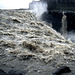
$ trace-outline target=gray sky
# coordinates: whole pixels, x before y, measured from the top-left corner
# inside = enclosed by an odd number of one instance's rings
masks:
[[[33,1],[34,0],[0,0],[0,9],[14,9],[25,8],[29,8],[29,3]]]

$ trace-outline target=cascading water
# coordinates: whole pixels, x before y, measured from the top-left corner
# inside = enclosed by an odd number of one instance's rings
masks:
[[[66,36],[67,32],[67,18],[64,12],[62,12],[63,15],[62,20],[62,24],[61,31],[62,35]]]
[[[60,30],[62,35],[67,39],[71,39],[71,41],[75,42],[75,37],[74,39],[75,35],[75,31],[72,30],[68,32],[67,28],[68,30],[67,18],[67,17],[64,12],[61,13],[63,14],[62,21],[62,25],[61,30]]]

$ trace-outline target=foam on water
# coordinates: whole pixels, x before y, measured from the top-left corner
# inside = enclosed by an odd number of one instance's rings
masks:
[[[54,57],[54,53],[55,55],[58,51],[58,54],[62,53],[63,54],[62,50],[63,51],[65,49],[71,48],[72,43],[71,41],[67,41],[63,36],[60,36],[62,35],[58,33],[49,26],[44,23],[46,22],[38,21],[37,20],[33,14],[32,13],[18,10],[16,12],[16,9],[13,13],[14,14],[11,14],[11,16],[12,17],[8,17],[6,13],[9,12],[11,13],[11,12],[13,11],[10,10],[6,11],[1,11],[4,12],[4,15],[6,15],[5,18],[2,16],[3,13],[1,15],[2,17],[1,23],[0,27],[1,25],[0,36],[1,34],[0,38],[1,36],[0,41],[0,46],[1,44],[2,48],[6,48],[5,49],[8,53],[10,56],[12,52],[13,53],[15,54],[12,55],[16,54],[16,58],[17,56],[19,60],[19,58],[22,59],[22,57],[26,59],[26,55],[29,56],[31,55],[39,58],[42,60],[42,59],[46,59],[45,60],[47,63],[48,61],[53,59]],[[9,20],[10,18],[10,22],[8,24],[7,20]],[[10,16],[10,14],[8,14],[9,16]],[[15,20],[12,19],[15,18]],[[12,48],[12,50],[9,49]],[[16,51],[18,53],[15,53]],[[53,54],[51,53],[52,51],[53,53]],[[9,26],[10,25],[12,26]],[[12,38],[13,37],[15,38]],[[50,58],[52,59],[49,59]]]

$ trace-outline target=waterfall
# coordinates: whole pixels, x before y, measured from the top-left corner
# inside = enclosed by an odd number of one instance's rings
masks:
[[[62,25],[61,30],[61,34],[65,36],[67,35],[67,17],[64,12],[61,13],[63,14],[62,21]]]

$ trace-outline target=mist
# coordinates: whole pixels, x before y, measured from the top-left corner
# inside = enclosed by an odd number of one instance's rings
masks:
[[[75,31],[71,31],[67,33],[66,38],[68,38],[73,42],[75,43]]]
[[[37,19],[41,19],[42,14],[47,11],[47,3],[39,1],[32,1],[34,2],[30,3],[29,7],[30,11],[36,15]]]

